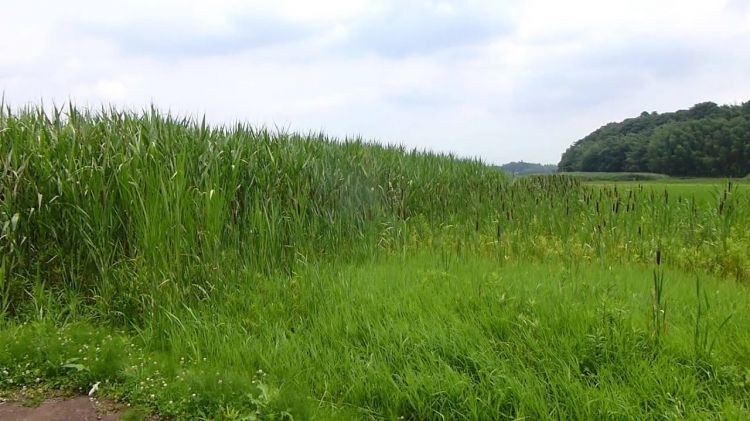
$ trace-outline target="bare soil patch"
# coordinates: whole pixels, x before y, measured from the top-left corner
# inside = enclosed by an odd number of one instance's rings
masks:
[[[15,402],[0,402],[0,420],[7,421],[95,421],[99,420],[106,421],[116,421],[121,419],[122,412],[118,410],[114,404],[106,401],[95,400],[88,397],[77,397],[75,398],[54,398],[43,401],[39,406],[35,407],[24,406]]]

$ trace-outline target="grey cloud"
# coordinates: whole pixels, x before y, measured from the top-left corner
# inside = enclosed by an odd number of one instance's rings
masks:
[[[96,24],[79,24],[78,29],[86,35],[110,40],[124,53],[133,55],[156,56],[163,58],[178,58],[233,54],[257,48],[283,44],[301,40],[315,33],[316,28],[276,18],[266,18],[251,16],[239,16],[232,20],[229,29],[223,31],[213,30],[204,30],[183,24],[150,20],[138,21],[128,25],[109,27]]]
[[[372,52],[385,57],[394,58],[431,53],[448,48],[477,44],[508,34],[511,29],[510,23],[501,19],[492,17],[478,10],[463,8],[458,11],[442,12],[414,3],[403,2],[386,13],[370,18],[365,21],[354,22],[350,27],[351,33],[345,49],[355,53]]]
[[[384,95],[383,98],[386,102],[403,106],[421,108],[430,108],[450,106],[455,105],[461,102],[456,96],[448,92],[441,93],[416,90],[406,90],[401,92]]]
[[[750,12],[750,3],[746,0],[728,0],[726,7],[729,11],[733,12],[746,13]]]
[[[628,44],[606,48],[588,57],[584,57],[582,61],[584,65],[591,65],[595,68],[605,70],[615,69],[629,70],[654,77],[675,77],[684,75],[693,71],[707,59],[714,55],[714,52],[710,51],[702,46],[694,44],[688,41],[681,45],[679,40],[659,41],[645,39],[634,41]]]
[[[525,112],[547,112],[556,110],[573,109],[579,110],[597,106],[607,101],[627,95],[629,92],[641,89],[653,80],[685,77],[700,70],[702,66],[707,65],[717,53],[706,48],[652,40],[635,40],[630,42],[618,45],[604,46],[561,59],[552,63],[543,63],[540,69],[530,69],[528,74],[517,89],[518,95],[514,100],[517,110]]]

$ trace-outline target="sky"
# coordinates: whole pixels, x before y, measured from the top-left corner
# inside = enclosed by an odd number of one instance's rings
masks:
[[[643,111],[669,112],[706,101],[734,105],[750,99],[750,0],[626,0],[424,1],[392,0],[244,1],[140,0],[113,2],[96,0],[38,1],[0,0],[0,88],[7,104],[17,108],[28,104],[74,104],[95,108],[108,104],[135,111],[153,106],[182,116],[203,117],[217,125],[238,122],[290,131],[326,133],[340,138],[358,136],[367,140],[471,157],[497,164],[512,161],[556,163],[569,145],[606,123],[636,116]]]

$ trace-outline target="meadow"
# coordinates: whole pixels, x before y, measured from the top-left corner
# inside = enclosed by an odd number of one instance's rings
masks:
[[[14,110],[3,104],[0,114],[0,394],[35,401],[55,392],[84,393],[99,382],[98,394],[122,401],[131,420],[153,414],[176,419],[617,419],[629,418],[744,419],[750,417],[750,292],[750,184],[740,180],[591,182],[564,175],[512,178],[479,161],[316,134],[285,133],[247,126],[213,127],[203,121],[166,115],[152,109],[139,113],[105,109],[97,112],[67,107],[46,112],[37,106]]]

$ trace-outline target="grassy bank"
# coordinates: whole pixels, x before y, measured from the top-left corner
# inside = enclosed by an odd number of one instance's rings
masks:
[[[750,403],[747,282],[750,278],[750,197],[745,185],[716,182],[710,195],[640,184],[590,184],[563,175],[511,179],[481,162],[345,140],[257,130],[247,126],[215,127],[150,111],[142,114],[80,111],[71,107],[48,115],[37,109],[0,111],[0,226],[0,292],[0,389],[6,391],[67,389],[85,391],[99,381],[101,391],[137,407],[182,419],[333,418],[482,419],[500,417],[562,418],[747,416]]]

